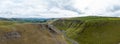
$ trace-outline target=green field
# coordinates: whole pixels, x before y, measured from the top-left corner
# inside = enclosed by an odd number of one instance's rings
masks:
[[[58,20],[53,23],[52,24],[58,28],[58,29],[63,30],[65,31],[66,35],[70,38],[74,39],[76,41],[80,44],[119,44],[120,42],[120,18],[114,17],[101,17],[89,16],[87,17],[81,17],[75,18],[61,19]]]

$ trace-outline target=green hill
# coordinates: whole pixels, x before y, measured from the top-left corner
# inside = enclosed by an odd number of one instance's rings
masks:
[[[67,44],[62,34],[62,33],[59,32],[54,29],[48,25],[46,24],[37,24],[31,23],[33,24],[27,23],[29,24],[25,23],[21,23],[6,21],[0,21],[0,44]]]
[[[63,31],[65,31],[65,32],[67,36],[68,37],[73,39],[79,43],[80,44],[119,44],[120,42],[120,18],[114,17],[100,17],[91,16],[87,17],[83,17],[73,18],[64,19],[60,19],[52,23],[52,24],[58,28],[59,29]]]
[[[120,42],[120,18],[116,17],[101,17],[91,16],[87,16],[89,17],[85,17],[71,18],[64,18],[60,19],[49,20],[51,21],[47,23],[49,24],[44,23],[38,23],[40,22],[36,23],[32,22],[33,23],[26,22],[20,23],[19,21],[17,22],[6,19],[4,19],[0,20],[0,44],[67,44],[66,41],[70,44],[73,43],[73,44],[77,44],[77,41],[80,44],[119,44]],[[50,23],[51,23],[53,24],[50,25]]]

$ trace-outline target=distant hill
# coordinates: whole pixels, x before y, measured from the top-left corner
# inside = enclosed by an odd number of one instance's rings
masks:
[[[84,17],[72,18],[64,19],[60,19],[52,23],[52,24],[62,31],[66,31],[65,32],[67,36],[68,37],[73,39],[79,43],[80,44],[119,44],[120,42],[120,18],[116,17],[101,17],[91,16],[87,16],[89,17]]]
[[[8,21],[19,22],[24,23],[26,22],[29,23],[27,22],[32,23],[43,23],[48,21],[49,20],[53,20],[49,18],[0,18],[1,21]]]

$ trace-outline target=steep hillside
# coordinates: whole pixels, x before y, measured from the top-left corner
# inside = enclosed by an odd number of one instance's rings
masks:
[[[79,43],[80,44],[119,44],[120,42],[120,18],[110,17],[96,17],[88,16],[90,17],[86,17],[74,18],[64,19],[60,19],[56,21],[53,23],[51,23],[59,29],[65,31],[65,32],[67,36],[68,37],[73,39]]]
[[[59,30],[54,29],[54,27],[50,26],[52,25],[42,24],[25,24],[12,22],[6,21],[0,21],[0,44],[67,44],[63,36]]]

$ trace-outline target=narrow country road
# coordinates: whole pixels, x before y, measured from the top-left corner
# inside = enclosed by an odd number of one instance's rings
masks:
[[[67,37],[65,31],[62,31],[63,34],[65,38],[73,44],[80,44],[78,42],[74,40]],[[48,27],[52,28],[55,32],[60,33],[62,32],[59,31],[58,30],[55,26],[48,24]]]
[[[78,42],[74,40],[67,37],[65,31],[63,31],[64,37],[73,44],[80,44]]]

